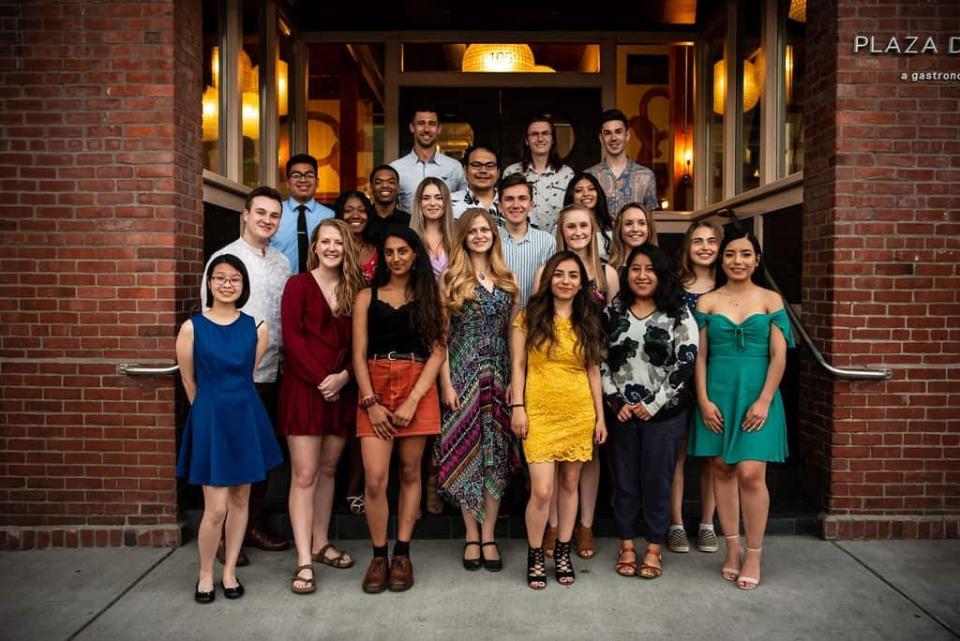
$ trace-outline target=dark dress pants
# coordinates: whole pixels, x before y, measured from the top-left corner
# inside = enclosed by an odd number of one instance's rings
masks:
[[[659,421],[644,421],[632,419],[624,423],[615,420],[611,422],[607,451],[610,452],[614,481],[614,514],[616,526],[621,539],[632,539],[639,535],[642,518],[644,535],[648,543],[661,544],[665,542],[670,523],[670,497],[674,470],[683,436],[687,428],[689,412]]]

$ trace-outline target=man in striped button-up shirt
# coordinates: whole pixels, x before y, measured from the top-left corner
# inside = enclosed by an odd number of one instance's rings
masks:
[[[537,269],[544,264],[556,251],[556,241],[550,234],[532,227],[529,222],[528,217],[533,205],[533,188],[522,174],[514,174],[503,179],[500,185],[500,194],[499,209],[504,221],[504,226],[500,229],[502,247],[505,261],[517,280],[521,297],[521,307],[525,307],[532,292],[533,282]]]

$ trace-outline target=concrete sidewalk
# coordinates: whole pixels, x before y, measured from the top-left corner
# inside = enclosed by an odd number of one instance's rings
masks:
[[[762,583],[753,593],[742,592],[719,578],[720,554],[664,555],[664,575],[656,581],[620,578],[613,570],[616,541],[599,539],[597,558],[589,562],[576,559],[577,583],[563,588],[551,578],[546,590],[538,593],[524,586],[525,543],[517,540],[504,540],[505,571],[468,573],[460,567],[460,541],[415,541],[412,548],[417,583],[409,593],[365,595],[359,587],[370,553],[367,543],[348,542],[357,562],[354,568],[340,571],[318,565],[318,592],[300,597],[289,592],[289,577],[295,565],[294,553],[251,552],[252,565],[239,571],[248,593],[239,601],[227,601],[219,591],[215,603],[203,607],[192,601],[197,561],[195,543],[176,550],[67,550],[0,553],[0,637],[4,639],[121,639],[221,639],[233,641],[269,639],[405,640],[542,639],[841,639],[960,639],[960,541],[897,541],[832,543],[801,536],[769,536],[765,542]]]

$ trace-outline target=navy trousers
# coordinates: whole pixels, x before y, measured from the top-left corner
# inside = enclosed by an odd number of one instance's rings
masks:
[[[642,527],[647,543],[664,544],[670,524],[670,497],[674,470],[681,442],[688,424],[689,412],[684,412],[679,415],[659,421],[644,421],[632,419],[624,423],[614,420],[610,426],[607,450],[610,454],[614,481],[614,514],[616,526],[621,539],[632,539],[638,536]]]

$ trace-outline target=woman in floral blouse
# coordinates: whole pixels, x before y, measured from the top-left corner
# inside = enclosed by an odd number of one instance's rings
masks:
[[[634,541],[640,530],[641,513],[647,545],[639,570],[640,577],[654,579],[661,575],[661,546],[665,543],[670,522],[670,496],[673,472],[692,402],[687,386],[694,372],[699,335],[696,323],[680,296],[680,289],[671,264],[665,253],[654,245],[644,244],[632,249],[620,277],[620,305],[610,306],[606,312],[609,342],[608,353],[602,367],[604,400],[618,419],[609,425],[610,452],[614,479],[614,516],[621,542],[616,569],[623,576],[637,575],[637,553]]]

